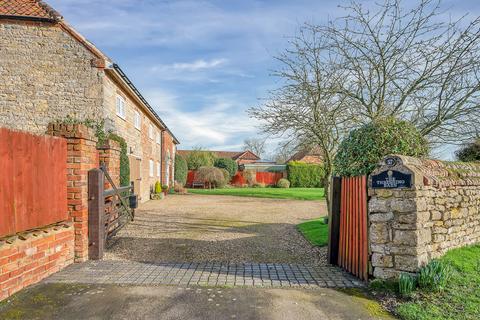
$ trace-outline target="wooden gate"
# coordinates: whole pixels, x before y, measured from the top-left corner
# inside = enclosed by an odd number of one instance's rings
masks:
[[[330,224],[329,260],[331,264],[336,264],[363,280],[368,280],[368,268],[369,256],[368,252],[367,195],[367,180],[366,176],[359,176],[357,177],[347,177],[335,178],[332,188],[333,192],[332,203],[332,214]]]

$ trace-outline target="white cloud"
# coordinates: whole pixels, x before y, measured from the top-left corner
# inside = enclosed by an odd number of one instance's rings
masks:
[[[249,118],[244,111],[245,107],[235,101],[239,100],[232,97],[216,95],[205,97],[205,105],[199,107],[192,111],[186,110],[181,110],[177,103],[176,97],[166,92],[156,91],[145,93],[147,99],[178,138],[182,144],[181,148],[189,148],[197,146],[201,146],[209,148],[218,148],[220,145],[223,149],[230,150],[237,149],[245,137],[256,135],[256,126],[257,122]]]
[[[228,60],[221,58],[223,59],[215,59],[208,61],[201,59],[195,61],[190,63],[175,63],[171,66],[174,70],[189,71],[195,71],[205,69],[209,69],[217,67],[226,63],[227,61]]]

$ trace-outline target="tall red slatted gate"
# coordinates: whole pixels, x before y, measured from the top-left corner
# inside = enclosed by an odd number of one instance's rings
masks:
[[[49,136],[40,136],[0,128],[0,237],[5,236],[59,222],[68,220],[67,197],[67,172],[66,167],[67,147],[65,139]]]
[[[348,177],[336,178],[332,185],[333,194],[332,201],[332,212],[330,226],[329,262],[337,265],[348,271],[363,280],[368,280],[368,274],[369,257],[368,248],[368,225],[367,220],[368,216],[367,205],[367,180],[366,176],[359,176],[355,177]]]

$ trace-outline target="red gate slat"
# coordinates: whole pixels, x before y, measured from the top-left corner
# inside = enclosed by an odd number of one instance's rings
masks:
[[[362,176],[362,190],[361,199],[363,214],[362,228],[362,232],[363,246],[361,254],[363,261],[362,279],[367,281],[368,277],[368,224],[367,217],[368,213],[367,202],[367,183],[366,176]]]

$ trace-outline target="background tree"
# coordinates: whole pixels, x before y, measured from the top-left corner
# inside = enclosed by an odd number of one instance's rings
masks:
[[[255,138],[248,138],[244,140],[244,143],[243,150],[247,151],[247,150],[251,151],[261,158],[264,156],[265,152],[266,145],[266,141],[265,139]]]
[[[410,122],[432,143],[462,143],[470,140],[476,133],[475,127],[480,119],[479,93],[480,89],[480,42],[479,17],[470,22],[464,18],[454,21],[445,21],[437,0],[422,0],[409,9],[402,7],[400,0],[386,0],[370,10],[364,9],[359,1],[345,7],[346,14],[323,25],[304,25],[289,42],[289,47],[276,58],[281,67],[272,74],[281,80],[279,88],[271,92],[264,104],[249,110],[251,116],[262,121],[262,130],[267,133],[308,142],[318,145],[324,156],[327,202],[328,198],[328,182],[333,169],[333,160],[340,142],[350,130],[386,117],[393,117]]]
[[[203,149],[195,149],[190,152],[187,157],[186,162],[187,160],[188,169],[191,170],[196,170],[201,167],[204,166],[210,167],[213,166],[216,157],[215,156],[212,152],[201,150]]]
[[[174,176],[176,181],[183,186],[185,185],[187,179],[188,169],[187,163],[185,159],[182,155],[176,153],[175,158],[175,164],[174,169],[175,167],[175,172]]]
[[[214,162],[214,166],[218,168],[225,169],[226,169],[229,174],[230,178],[234,176],[236,173],[238,169],[238,165],[237,164],[233,159],[229,158],[216,158]]]
[[[456,156],[458,160],[466,162],[476,161],[480,161],[480,138],[477,138],[473,143],[467,144],[463,146],[463,147],[456,152]]]

